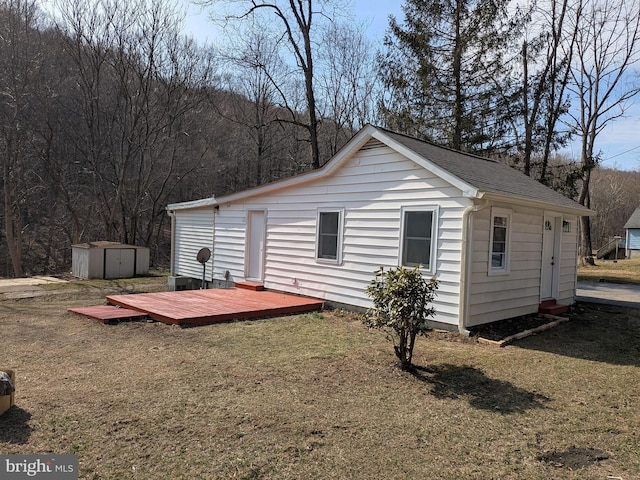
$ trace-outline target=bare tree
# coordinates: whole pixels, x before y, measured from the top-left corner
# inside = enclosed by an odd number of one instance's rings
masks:
[[[362,28],[352,24],[333,22],[326,27],[321,48],[321,69],[317,84],[320,95],[319,109],[322,113],[323,123],[331,155],[335,154],[340,147],[360,128],[367,123],[373,122],[375,114],[375,103],[377,87],[377,71],[375,63],[375,53],[371,44],[365,37]]]
[[[225,102],[221,102],[216,107],[219,113],[246,130],[251,143],[250,151],[245,153],[245,171],[254,178],[247,178],[245,187],[253,186],[279,178],[278,169],[272,162],[277,154],[281,138],[279,134],[283,129],[279,118],[284,112],[276,105],[280,89],[275,85],[283,85],[287,80],[287,68],[280,56],[278,43],[262,29],[250,29],[237,37],[242,39],[242,43],[232,42],[223,54],[231,71],[226,75],[223,87],[234,94],[228,96]]]
[[[30,100],[34,95],[35,90],[41,87],[39,73],[43,54],[39,40],[39,33],[36,27],[38,11],[34,2],[26,0],[6,0],[0,3],[0,160],[2,164],[3,222],[4,235],[8,253],[10,257],[14,276],[19,277],[24,275],[23,257],[26,239],[25,234],[30,199],[39,187],[39,182],[33,182],[37,156],[33,141],[36,112]]]
[[[577,33],[574,58],[571,70],[570,89],[577,102],[577,107],[570,112],[572,126],[581,140],[581,149],[580,160],[583,172],[582,183],[578,198],[579,204],[590,207],[591,203],[590,195],[591,173],[598,163],[598,154],[596,150],[598,136],[605,127],[624,115],[630,100],[640,92],[640,83],[636,77],[634,83],[629,75],[631,68],[640,61],[639,43],[640,39],[640,2],[636,0],[584,0],[581,10],[582,14],[577,18],[576,27]],[[590,217],[581,217],[580,255],[583,263],[593,264]]]
[[[74,103],[66,106],[81,121],[78,126],[81,130],[75,145],[78,159],[82,164],[92,186],[96,212],[102,220],[104,234],[107,238],[126,242],[148,244],[153,236],[158,217],[163,214],[167,196],[179,181],[183,180],[192,168],[183,162],[189,143],[190,120],[194,111],[202,107],[212,75],[210,59],[195,43],[180,36],[178,31],[183,13],[165,0],[125,2],[114,0],[73,0],[58,7],[62,13],[59,26],[68,42],[67,48],[77,71],[78,94]]]
[[[572,29],[566,18],[581,16],[579,0],[551,0],[542,4],[534,4],[532,10],[527,13],[529,17],[527,31],[531,29],[531,40],[526,34],[521,46],[521,61],[516,70],[519,83],[517,101],[521,106],[512,120],[518,159],[524,173],[535,178],[542,183],[550,184],[548,167],[551,153],[567,141],[568,132],[560,130],[560,120],[568,108],[567,88],[577,29],[575,23]],[[537,164],[532,166],[535,158]]]
[[[306,120],[303,121],[299,111],[291,101],[296,95],[290,91],[285,91],[282,85],[277,85],[282,105],[290,114],[287,121],[305,130],[310,147],[311,164],[312,168],[318,168],[322,162],[319,137],[320,122],[316,100],[315,84],[316,74],[315,66],[316,56],[316,42],[314,34],[316,30],[316,19],[332,21],[334,14],[330,7],[336,4],[336,0],[201,0],[197,2],[202,5],[213,6],[223,3],[231,7],[234,12],[226,16],[225,21],[242,21],[255,22],[257,17],[263,15],[267,21],[256,22],[260,25],[274,24],[274,18],[280,27],[273,27],[274,38],[286,39],[287,53],[295,62],[297,68],[302,73]]]

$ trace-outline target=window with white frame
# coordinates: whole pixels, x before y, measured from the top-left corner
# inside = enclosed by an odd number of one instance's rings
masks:
[[[342,224],[343,210],[339,209],[318,210],[317,235],[317,241],[316,258],[322,261],[326,261],[334,263],[339,263],[341,259],[342,229]]]
[[[437,219],[437,207],[428,207],[416,208],[412,207],[403,209],[402,218],[401,243],[401,264],[405,266],[421,266],[424,270],[432,271],[435,254]]]
[[[508,273],[509,269],[510,241],[510,234],[511,212],[508,210],[496,209],[492,209],[492,213],[490,239],[490,252],[489,259],[490,263],[489,270],[490,273]]]

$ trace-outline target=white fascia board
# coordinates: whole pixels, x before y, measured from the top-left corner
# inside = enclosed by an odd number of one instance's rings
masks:
[[[214,206],[218,204],[217,200],[213,197],[198,200],[169,204],[166,208],[166,210],[171,212],[172,211],[199,208]]]
[[[485,193],[484,198],[488,200],[516,205],[533,207],[571,215],[582,216],[595,216],[596,212],[585,207],[579,206],[575,207],[565,206],[550,202],[539,201],[516,197],[491,193]]]
[[[382,142],[394,150],[413,161],[420,166],[436,175],[455,187],[462,191],[464,197],[473,198],[481,198],[482,194],[477,188],[431,162],[426,158],[418,154],[412,150],[397,142],[388,136],[382,131],[374,129],[373,137]]]

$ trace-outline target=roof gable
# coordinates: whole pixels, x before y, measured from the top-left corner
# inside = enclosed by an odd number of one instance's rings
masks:
[[[546,203],[557,207],[581,210],[581,215],[588,215],[591,211],[572,200],[515,169],[501,162],[453,150],[439,146],[411,137],[384,130],[385,134],[407,147],[431,163],[446,171],[451,175],[481,192],[480,197],[486,194],[517,199],[527,202]]]
[[[589,215],[594,212],[501,162],[460,152],[446,148],[415,138],[370,125],[366,125],[322,167],[316,170],[214,199],[206,199],[205,205],[226,203],[276,191],[288,187],[300,185],[333,174],[348,160],[363,148],[373,148],[381,146],[378,142],[392,149],[456,187],[468,198],[478,198],[493,197],[500,200],[518,203],[543,205],[580,215]],[[173,204],[168,206],[168,210],[204,206],[202,201]]]
[[[640,207],[638,207],[633,213],[629,219],[625,224],[623,228],[627,229],[631,229],[640,228]]]

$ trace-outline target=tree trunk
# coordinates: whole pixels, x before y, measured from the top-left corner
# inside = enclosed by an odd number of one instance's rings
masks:
[[[10,158],[5,158],[3,169],[4,179],[4,202],[5,224],[5,235],[8,252],[11,260],[13,271],[15,277],[24,277],[22,257],[22,228],[20,214],[14,219],[14,203],[11,192],[13,185],[11,178]],[[12,141],[7,141],[7,157],[13,156],[12,149]]]
[[[451,142],[451,147],[456,150],[462,150],[462,135],[464,116],[464,103],[463,99],[464,91],[462,83],[462,55],[463,51],[461,35],[462,9],[462,0],[458,0],[456,4],[455,29],[455,45],[452,62],[452,67],[455,86],[454,99],[454,112],[453,110],[454,123]]]

